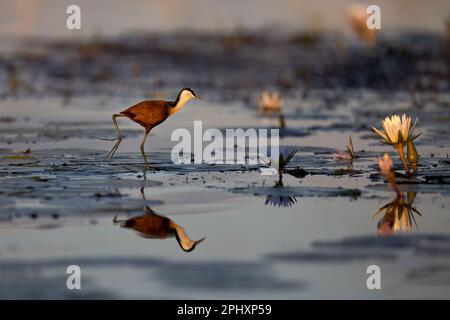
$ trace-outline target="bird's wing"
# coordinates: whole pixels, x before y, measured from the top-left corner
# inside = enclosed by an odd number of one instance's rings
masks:
[[[166,101],[162,100],[154,100],[150,101],[144,101],[128,108],[120,113],[134,121],[146,127],[153,127],[159,124],[165,120],[168,116],[168,108],[170,103]]]

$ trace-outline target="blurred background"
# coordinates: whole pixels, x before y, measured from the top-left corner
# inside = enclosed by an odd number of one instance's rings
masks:
[[[214,31],[231,31],[237,28],[253,29],[266,28],[278,28],[291,31],[335,31],[349,33],[350,28],[346,20],[345,12],[355,0],[338,0],[334,1],[320,0],[261,0],[257,1],[245,0],[218,1],[200,0],[132,0],[128,1],[112,0],[108,1],[68,0],[0,0],[0,35],[10,37],[20,37],[41,36],[45,37],[88,36],[97,33],[107,36],[112,36],[135,30],[151,32],[160,31],[189,30]],[[382,28],[386,30],[417,30],[443,33],[445,29],[443,22],[450,14],[450,2],[446,0],[423,1],[419,0],[380,0],[378,1],[358,1],[358,3],[375,4],[380,6],[382,13]],[[78,4],[82,10],[82,29],[79,33],[65,29],[66,9],[69,4]]]

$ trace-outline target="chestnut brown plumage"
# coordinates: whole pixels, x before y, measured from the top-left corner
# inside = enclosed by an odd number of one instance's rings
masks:
[[[122,137],[117,122],[117,117],[126,117],[139,124],[145,128],[145,135],[140,147],[141,152],[145,162],[145,169],[148,170],[148,161],[145,153],[144,146],[148,135],[153,128],[165,121],[168,117],[181,110],[188,101],[194,98],[201,98],[195,94],[193,90],[189,88],[184,88],[179,93],[175,101],[157,100],[149,100],[138,103],[117,114],[112,114],[112,120],[116,130],[116,139],[102,139],[104,140],[117,141],[107,156],[107,159],[112,159],[122,140]]]

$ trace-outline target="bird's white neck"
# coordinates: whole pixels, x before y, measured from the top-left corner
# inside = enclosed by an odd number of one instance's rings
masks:
[[[191,98],[189,97],[183,96],[179,98],[179,99],[174,107],[169,108],[169,115],[171,115],[181,110],[185,105]]]

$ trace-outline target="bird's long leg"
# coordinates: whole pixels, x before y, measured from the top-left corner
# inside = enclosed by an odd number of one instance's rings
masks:
[[[116,215],[113,219],[113,223],[115,224],[124,222],[127,220],[121,220],[117,219],[117,217]]]
[[[147,137],[150,131],[151,130],[146,129],[146,131],[142,142],[140,148],[141,152],[145,162],[145,171],[149,170],[147,169],[149,168],[147,159],[144,148]]]
[[[106,158],[107,160],[111,160],[112,158],[119,146],[121,141],[121,139],[118,139],[117,141],[111,150],[107,155]]]
[[[124,115],[118,114],[113,114],[112,116],[112,120],[115,127],[116,133],[116,138],[117,142],[116,143],[108,154],[107,153],[106,159],[112,159],[122,140],[122,138],[118,125],[116,118],[119,117],[125,117]]]
[[[116,118],[119,117],[123,117],[123,115],[117,114],[113,114],[112,117],[113,123],[115,127],[116,132],[116,136],[118,136],[113,140],[117,140],[116,144],[113,147],[109,153],[108,153],[106,158],[110,160],[114,155],[118,148],[122,140],[122,138],[117,122]]]

